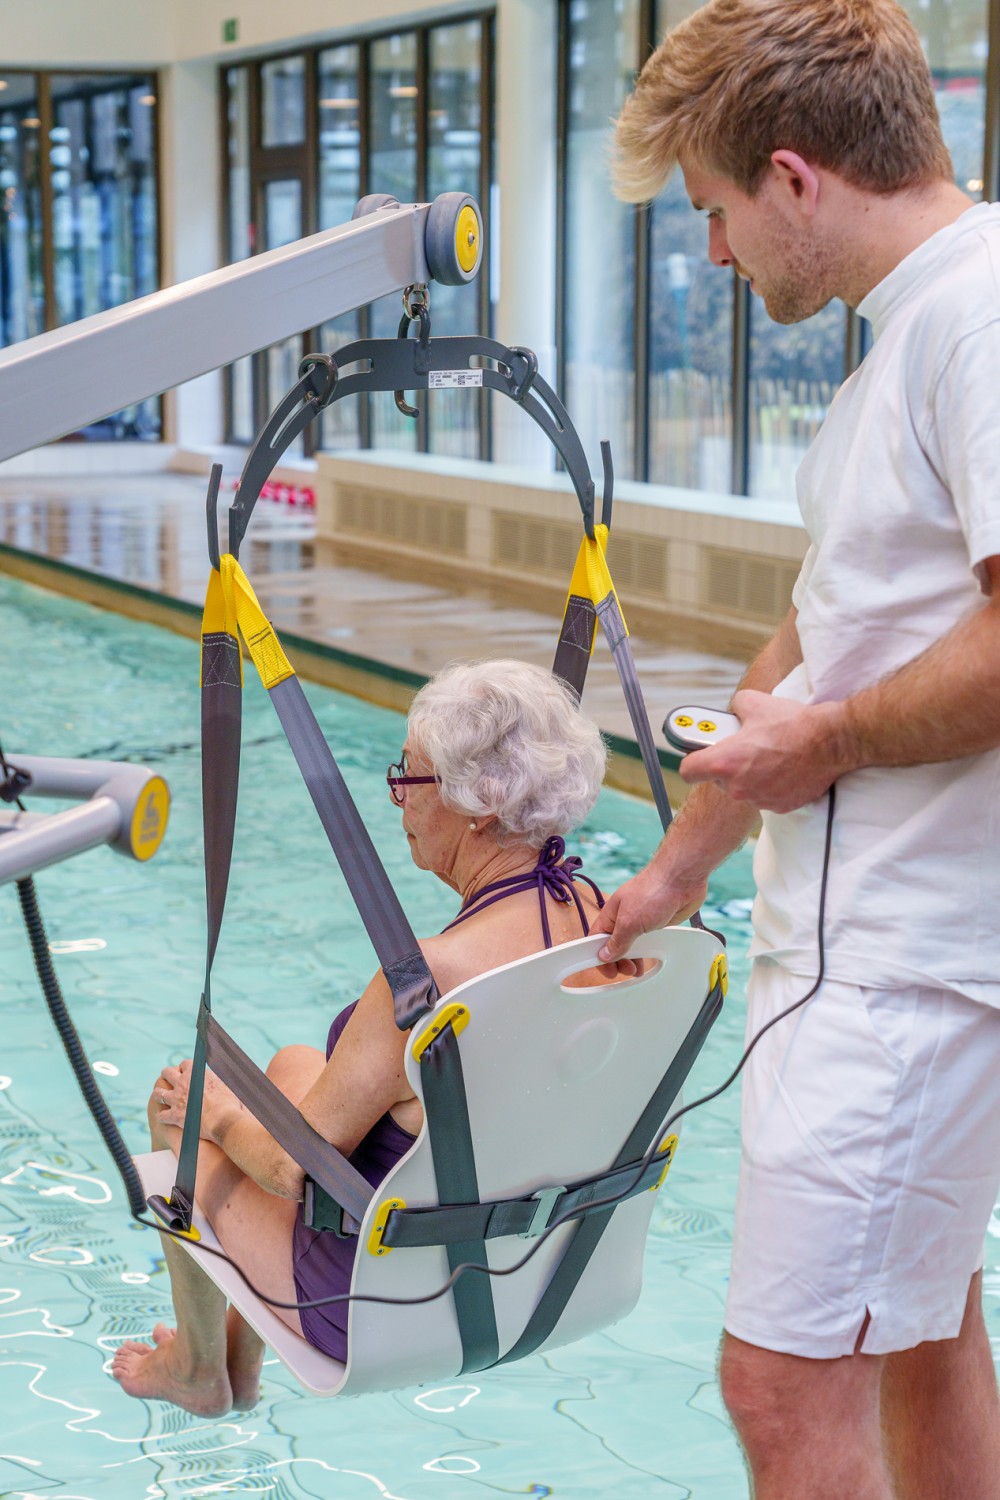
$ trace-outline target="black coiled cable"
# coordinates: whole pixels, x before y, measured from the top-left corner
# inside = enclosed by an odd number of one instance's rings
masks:
[[[35,968],[47,1006],[84,1100],[123,1181],[132,1215],[137,1217],[146,1211],[146,1200],[140,1179],[128,1150],[103,1097],[81,1041],[66,1007],[54,968],[32,878],[28,876],[16,882],[20,905],[32,952]],[[7,763],[0,745],[0,769],[9,785],[12,781],[12,769]],[[19,796],[14,796],[17,806],[24,810]]]
[[[17,891],[39,981],[52,1019],[83,1097],[124,1184],[131,1213],[137,1217],[146,1211],[146,1200],[140,1179],[128,1150],[102,1095],[80,1039],[66,1007],[52,962],[44,927],[38,907],[33,878],[27,877],[17,882]]]

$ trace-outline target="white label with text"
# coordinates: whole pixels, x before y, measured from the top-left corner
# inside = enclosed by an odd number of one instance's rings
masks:
[[[483,383],[483,370],[473,370],[435,371],[429,372],[429,389],[481,387]]]

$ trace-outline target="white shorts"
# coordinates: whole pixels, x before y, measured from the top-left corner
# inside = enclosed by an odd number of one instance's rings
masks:
[[[727,1332],[762,1348],[813,1358],[833,1358],[853,1353],[867,1313],[871,1318],[861,1346],[864,1353],[883,1354],[959,1334],[971,1276],[981,1267],[984,1237],[1000,1184],[1000,1011],[942,989],[870,989],[827,981],[812,1000],[761,1038],[744,1071],[742,1114],[743,1150],[735,1219],[733,1263],[725,1319]],[[809,988],[809,980],[757,959],[748,992],[747,1038]]]

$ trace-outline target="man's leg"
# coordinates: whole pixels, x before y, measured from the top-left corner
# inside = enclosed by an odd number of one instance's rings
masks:
[[[897,1500],[1000,1500],[1000,1403],[992,1354],[982,1314],[982,1274],[972,1277],[962,1327],[956,1339],[928,1342],[886,1357],[882,1384],[881,1405],[885,1450]]]
[[[890,1500],[892,1490],[883,1456],[879,1416],[879,1388],[884,1359],[859,1353],[835,1359],[811,1359],[765,1350],[725,1333],[719,1373],[723,1399],[743,1445],[752,1476],[754,1500]]]

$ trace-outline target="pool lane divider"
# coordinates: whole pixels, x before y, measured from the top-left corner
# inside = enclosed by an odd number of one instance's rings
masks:
[[[45,589],[145,623],[153,624],[195,640],[200,640],[203,606],[40,554],[0,542],[0,572]],[[414,695],[427,679],[424,675],[311,639],[281,627],[281,640],[297,673],[303,678],[405,714]],[[605,783],[649,801],[652,797],[637,742],[605,730],[605,737],[612,752]],[[674,750],[657,748],[657,755],[666,777],[668,794],[675,807],[680,805],[688,789],[676,772],[681,758]]]

